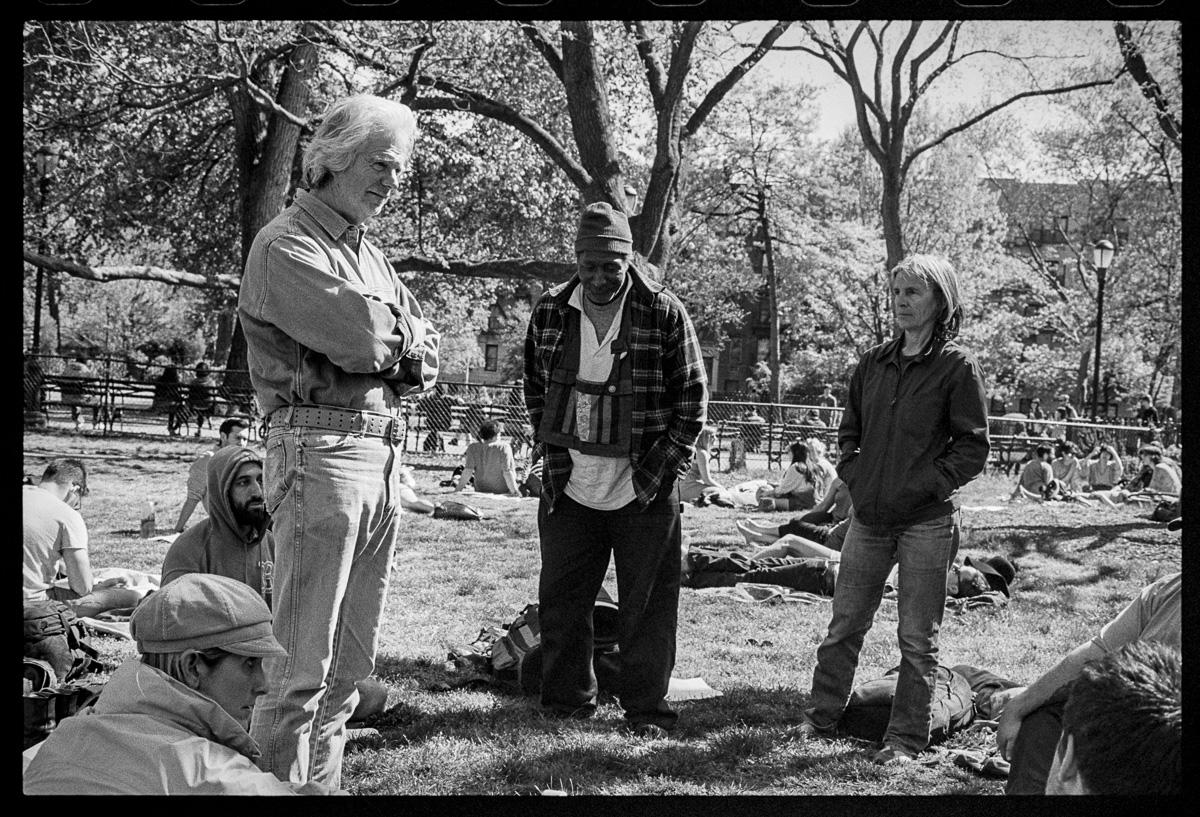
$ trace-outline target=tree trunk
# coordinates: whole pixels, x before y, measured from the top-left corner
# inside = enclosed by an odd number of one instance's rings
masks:
[[[585,204],[603,200],[624,213],[626,207],[621,172],[615,149],[615,140],[603,77],[597,71],[593,28],[589,21],[563,21],[562,53],[563,80],[574,139],[579,151],[581,163],[591,178],[591,183],[580,191]]]
[[[882,192],[880,206],[881,217],[887,254],[886,269],[890,271],[904,256],[901,209],[901,195],[904,181],[897,162],[881,167],[882,175]]]
[[[235,107],[239,141],[239,162],[249,162],[241,165],[239,175],[246,183],[243,192],[241,257],[243,267],[255,235],[285,206],[300,134],[300,127],[281,116],[270,116],[262,143],[258,143],[258,111],[243,94],[243,102]],[[277,101],[282,108],[303,117],[311,93],[310,80],[317,64],[319,50],[310,42],[303,42],[292,50],[281,77]],[[226,367],[229,371],[224,385],[244,389],[250,389],[245,335],[236,317]]]

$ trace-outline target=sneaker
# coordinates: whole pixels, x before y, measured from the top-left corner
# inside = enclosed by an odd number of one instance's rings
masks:
[[[668,738],[668,733],[666,729],[654,723],[639,723],[628,726],[628,731],[636,737],[648,740],[663,739]]]
[[[915,757],[907,752],[890,745],[885,745],[875,753],[871,759],[874,764],[886,767],[904,765],[914,762]]]
[[[790,739],[801,739],[806,740],[816,738],[828,738],[833,736],[833,729],[824,729],[819,727],[806,717],[799,723],[791,726],[785,729],[785,736]]]

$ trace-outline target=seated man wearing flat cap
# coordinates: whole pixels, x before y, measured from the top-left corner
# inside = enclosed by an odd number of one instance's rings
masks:
[[[223,576],[189,573],[147,597],[131,617],[131,631],[141,654],[124,662],[108,681],[96,703],[61,723],[49,738],[26,752],[34,755],[24,773],[25,794],[334,794],[321,783],[288,784],[254,765],[260,751],[247,731],[255,700],[267,690],[261,659],[286,654],[272,632],[271,614],[262,598],[246,584]]]

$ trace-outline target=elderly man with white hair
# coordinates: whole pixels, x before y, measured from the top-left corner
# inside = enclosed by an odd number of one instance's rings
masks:
[[[366,223],[381,212],[404,178],[416,136],[415,118],[404,104],[360,94],[334,102],[325,113],[303,157],[305,185],[292,204],[258,233],[249,253],[239,295],[239,315],[246,337],[251,381],[268,424],[263,491],[273,522],[275,543],[274,632],[289,654],[266,663],[269,690],[256,709],[251,731],[263,751],[261,767],[295,783],[312,779],[336,787],[340,779],[346,724],[357,703],[356,683],[372,671],[400,513],[401,449],[405,428],[400,408],[403,394],[432,386],[437,370],[438,335],[383,253],[365,237]]]

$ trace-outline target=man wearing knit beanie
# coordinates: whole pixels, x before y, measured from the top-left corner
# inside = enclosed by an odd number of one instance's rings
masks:
[[[676,481],[688,468],[707,412],[706,376],[695,331],[680,300],[646,275],[625,214],[603,201],[584,208],[576,235],[577,272],[570,280],[544,293],[532,311],[525,349],[525,399],[534,433],[536,456],[544,456],[539,526],[542,565],[539,580],[539,615],[543,655],[541,704],[549,715],[584,718],[594,713],[598,688],[592,664],[592,611],[612,555],[616,565],[620,625],[618,695],[629,729],[640,738],[663,737],[678,718],[664,700],[674,662],[679,581],[680,505]]]

